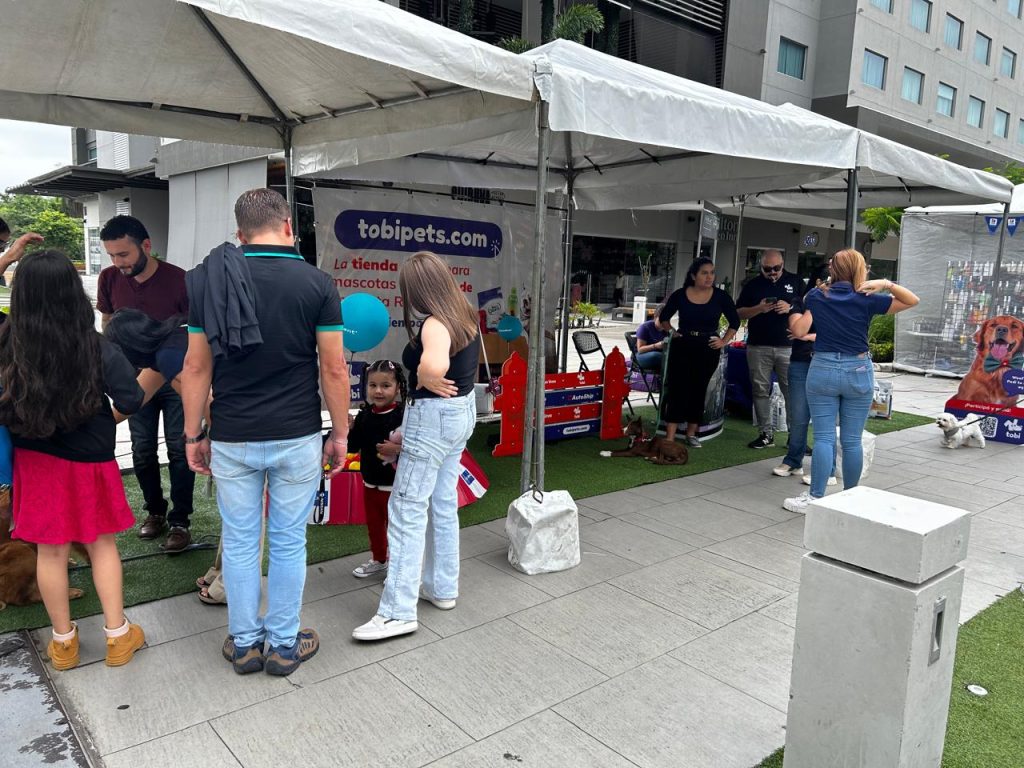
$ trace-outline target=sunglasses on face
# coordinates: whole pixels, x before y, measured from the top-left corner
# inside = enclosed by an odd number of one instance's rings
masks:
[[[773,266],[762,266],[762,271],[769,273],[781,272],[784,266],[780,265],[775,265]]]

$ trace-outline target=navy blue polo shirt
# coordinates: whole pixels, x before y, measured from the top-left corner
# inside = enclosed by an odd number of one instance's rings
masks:
[[[832,285],[826,293],[818,288],[812,289],[804,298],[804,305],[812,316],[816,334],[813,352],[832,352],[853,355],[868,352],[868,329],[873,316],[887,313],[891,306],[893,296],[885,294],[863,294],[855,292],[850,282],[839,282]]]
[[[287,440],[318,433],[322,428],[318,357],[316,335],[318,331],[343,331],[338,293],[330,276],[305,261],[294,248],[268,245],[243,245],[254,288],[258,321],[263,343],[244,357],[214,360],[211,439],[228,442]],[[189,305],[189,333],[202,333],[205,281],[195,279]]]

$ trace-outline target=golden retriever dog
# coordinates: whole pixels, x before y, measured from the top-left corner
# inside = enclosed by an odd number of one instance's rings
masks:
[[[12,540],[10,536],[11,510],[10,488],[0,489],[0,611],[8,605],[20,606],[43,602],[36,579],[36,566],[37,554],[35,545],[17,540]],[[72,549],[88,563],[88,557],[84,547],[78,544],[73,544]],[[69,588],[69,599],[76,599],[84,594],[80,589]]]
[[[1008,394],[1003,388],[1002,379],[1008,368],[1024,368],[1024,324],[1017,318],[1007,315],[1001,315],[986,321],[974,336],[977,347],[976,358],[970,370],[961,382],[956,399],[995,404],[1011,407],[1016,404],[1016,396]]]

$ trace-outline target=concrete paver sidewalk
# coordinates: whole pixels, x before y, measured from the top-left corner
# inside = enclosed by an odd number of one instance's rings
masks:
[[[235,675],[220,656],[227,612],[186,595],[130,609],[129,615],[145,626],[150,644],[124,669],[104,668],[99,617],[81,621],[84,666],[50,677],[92,760],[109,768],[128,766],[401,766],[684,766],[749,768],[783,743],[804,520],[781,509],[781,500],[804,489],[795,478],[771,477],[772,459],[580,501],[583,562],[569,572],[530,577],[508,567],[503,519],[462,530],[463,564],[459,605],[448,613],[421,602],[419,632],[409,637],[362,645],[350,639],[350,630],[373,614],[381,587],[350,576],[362,554],[309,567],[302,622],[320,630],[323,644],[319,655],[288,679]],[[974,513],[961,620],[969,617],[1024,580],[1024,457],[1012,447],[991,442],[985,451],[942,449],[934,425],[880,436],[867,485],[970,509]],[[41,648],[48,630],[34,633]]]

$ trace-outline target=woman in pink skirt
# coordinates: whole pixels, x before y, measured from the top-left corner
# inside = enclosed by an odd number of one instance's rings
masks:
[[[126,665],[145,641],[143,629],[127,621],[123,612],[122,569],[114,535],[135,523],[114,457],[115,425],[110,399],[121,414],[134,413],[143,403],[143,393],[136,381],[136,373],[126,358],[94,329],[94,313],[75,268],[64,254],[50,250],[24,256],[12,289],[10,319],[0,327],[0,423],[10,430],[14,444],[13,509],[14,528],[11,537],[38,544],[37,580],[54,632],[47,651],[55,669],[69,669],[79,664],[78,628],[70,619],[67,565],[71,541],[84,544],[91,559],[93,579],[104,613],[108,666]]]

